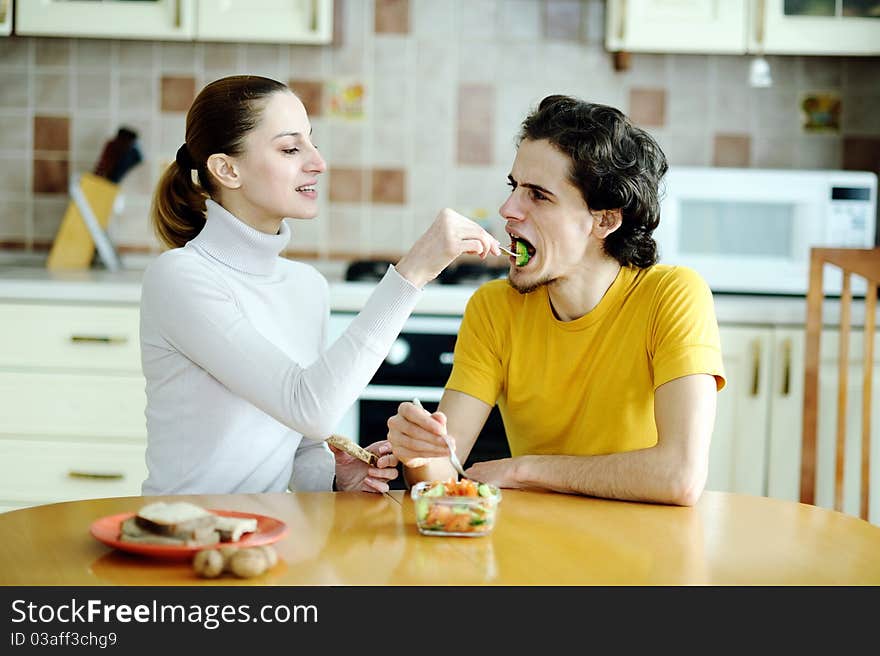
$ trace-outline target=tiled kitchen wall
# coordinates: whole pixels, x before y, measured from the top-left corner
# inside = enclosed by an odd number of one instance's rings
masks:
[[[593,0],[336,0],[336,38],[331,46],[284,46],[222,43],[189,43],[9,37],[0,39],[0,246],[39,251],[48,249],[66,207],[68,175],[93,169],[105,142],[124,124],[138,132],[145,159],[122,183],[123,202],[110,234],[123,251],[157,251],[147,218],[152,186],[183,140],[185,113],[198,88],[226,74],[255,73],[290,82],[311,112],[315,139],[330,164],[320,184],[322,209],[317,221],[293,221],[292,255],[330,257],[393,256],[404,251],[444,205],[481,219],[498,236],[504,227],[496,212],[506,195],[506,177],[515,152],[514,137],[521,120],[536,102],[549,93],[566,93],[621,108],[656,137],[673,165],[880,169],[880,58],[769,57],[775,85],[763,90],[747,86],[748,56],[632,55],[630,70],[616,73],[604,48],[604,2]],[[804,92],[835,92],[842,98],[842,127],[838,133],[812,134],[802,131],[799,105]]]

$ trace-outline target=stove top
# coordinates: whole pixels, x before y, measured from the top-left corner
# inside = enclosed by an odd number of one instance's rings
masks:
[[[461,263],[451,265],[442,271],[435,281],[441,284],[452,285],[457,284],[478,285],[494,279],[507,277],[508,266],[493,266],[481,263]],[[358,260],[352,262],[346,267],[345,280],[351,282],[378,282],[384,275],[388,267],[393,262],[386,260]]]

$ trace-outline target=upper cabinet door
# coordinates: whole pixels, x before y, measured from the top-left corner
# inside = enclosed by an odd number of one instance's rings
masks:
[[[880,0],[753,0],[753,19],[749,34],[749,51],[782,54],[837,55],[880,55]]]
[[[326,44],[331,42],[333,33],[333,0],[198,0],[196,39],[203,41],[229,41]]]
[[[29,0],[16,3],[16,34],[25,35],[75,36],[104,38],[178,40],[193,40],[195,32],[195,0],[142,0],[135,2],[124,0]]]
[[[14,0],[0,0],[0,36],[7,36],[11,33]]]
[[[606,7],[606,48],[612,51],[648,52],[714,53],[743,54],[746,50],[747,0],[608,0]]]

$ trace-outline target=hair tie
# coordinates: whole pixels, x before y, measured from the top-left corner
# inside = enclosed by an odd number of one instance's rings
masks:
[[[176,162],[181,169],[188,171],[197,168],[186,145],[185,141],[177,151],[176,156]]]

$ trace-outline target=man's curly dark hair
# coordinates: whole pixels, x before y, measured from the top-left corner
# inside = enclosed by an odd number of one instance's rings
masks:
[[[622,225],[605,239],[604,248],[606,253],[625,266],[649,267],[658,261],[657,245],[652,235],[660,219],[660,182],[668,168],[666,157],[654,139],[643,130],[633,125],[622,112],[615,108],[561,95],[552,95],[543,99],[537,108],[523,121],[519,140],[546,140],[571,159],[570,180],[580,191],[590,210],[621,209]]]

